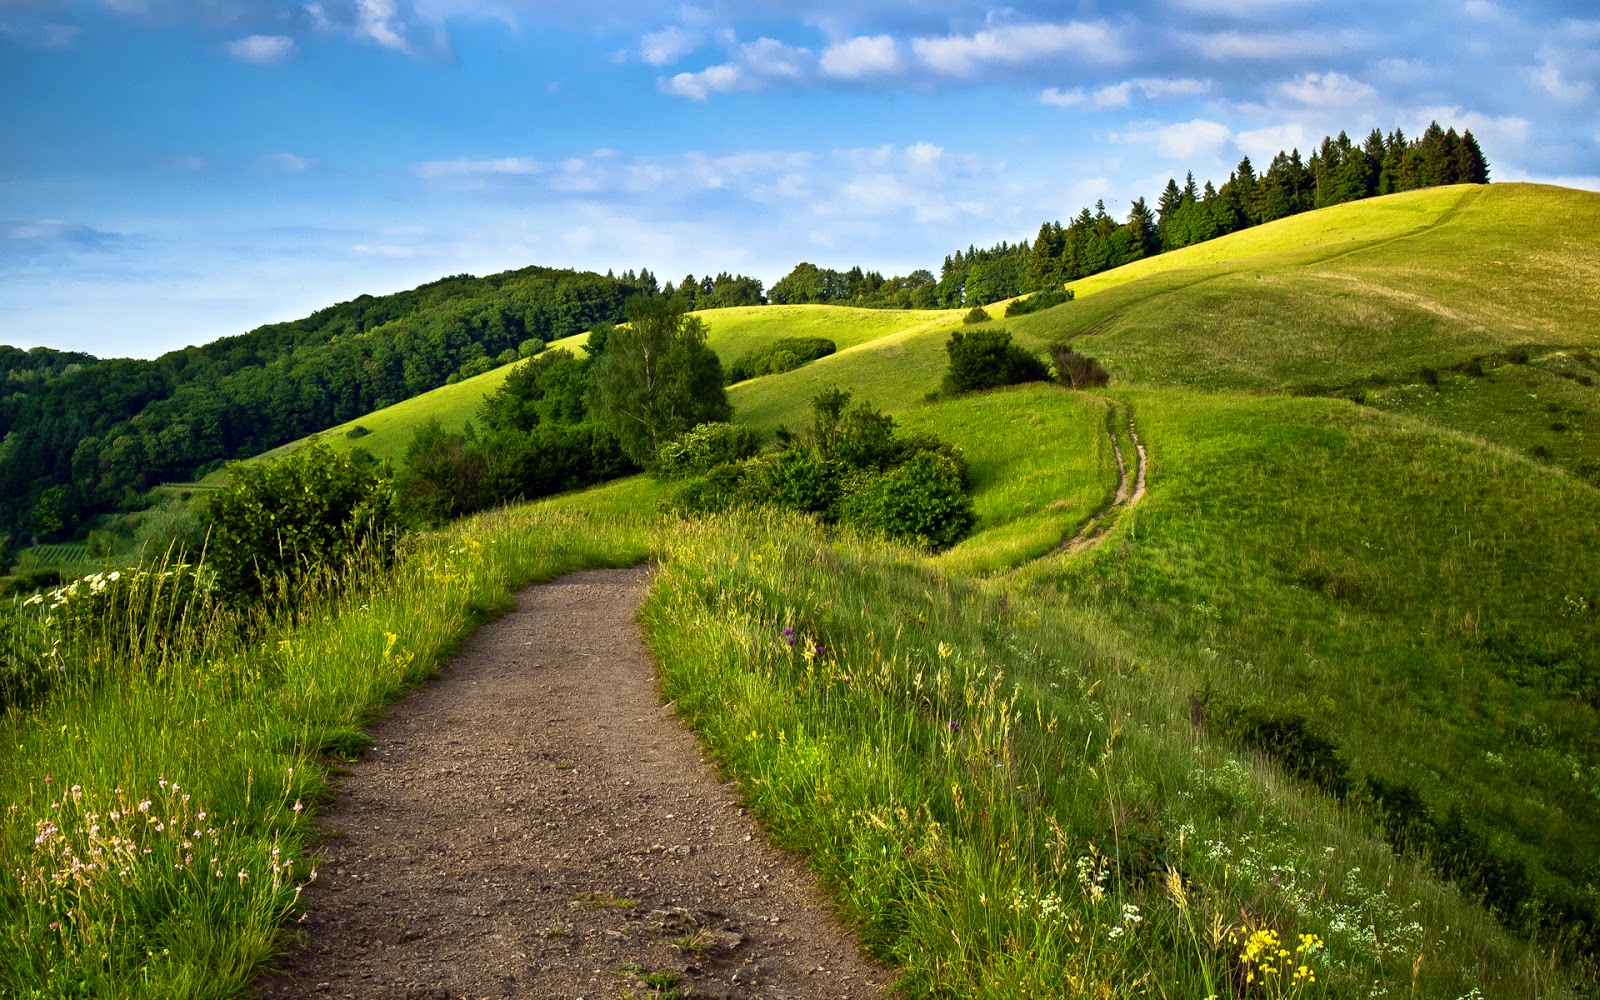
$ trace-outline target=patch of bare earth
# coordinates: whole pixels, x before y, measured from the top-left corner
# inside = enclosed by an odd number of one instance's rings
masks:
[[[839,924],[797,859],[773,849],[659,694],[654,665],[641,643],[634,615],[649,585],[645,569],[580,573],[525,591],[515,612],[479,631],[438,678],[374,727],[375,748],[352,767],[319,820],[326,839],[318,879],[309,889],[301,942],[257,988],[257,997],[601,998],[661,995],[673,987],[697,998],[882,998],[894,976],[861,956],[856,938]]]

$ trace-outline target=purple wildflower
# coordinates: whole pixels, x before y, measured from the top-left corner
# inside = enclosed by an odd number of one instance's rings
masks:
[[[961,725],[959,721],[952,719],[949,723],[949,728],[952,733],[959,732]]]

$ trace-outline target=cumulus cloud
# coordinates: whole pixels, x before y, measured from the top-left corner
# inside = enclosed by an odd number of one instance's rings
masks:
[[[1029,64],[1046,57],[1065,56],[1081,62],[1112,63],[1124,60],[1126,55],[1119,32],[1103,23],[1073,21],[1064,23],[1038,23],[995,26],[975,33],[912,38],[912,51],[923,65],[941,74],[959,77],[970,77],[991,66],[1016,66]]]
[[[858,36],[832,45],[824,50],[820,59],[820,70],[827,76],[839,79],[852,80],[895,73],[902,67],[898,45],[890,35]]]
[[[662,30],[644,35],[640,43],[640,57],[645,63],[655,66],[667,66],[698,48],[702,40],[700,33],[689,31],[676,26],[671,26]]]
[[[250,35],[231,42],[228,47],[229,54],[234,58],[244,62],[259,65],[273,65],[284,61],[294,53],[296,46],[294,39],[285,35]]]
[[[662,89],[666,92],[698,101],[705,101],[712,93],[726,93],[748,88],[749,80],[735,64],[718,64],[697,72],[682,72],[661,83]]]
[[[763,37],[753,42],[736,47],[731,61],[711,66],[697,72],[684,72],[658,82],[664,92],[704,102],[711,94],[758,90],[777,82],[800,83],[813,76],[816,58],[809,49],[793,46],[771,38]]]
[[[1337,72],[1322,73],[1308,73],[1281,84],[1276,88],[1280,94],[1302,105],[1321,108],[1342,108],[1370,102],[1377,96],[1374,87]]]
[[[1289,122],[1237,133],[1233,138],[1234,144],[1246,155],[1256,161],[1258,169],[1262,169],[1278,152],[1294,149],[1309,149],[1321,139],[1322,133],[1314,131],[1302,122]]]
[[[1197,96],[1209,92],[1212,83],[1195,79],[1141,78],[1108,85],[1089,92],[1080,87],[1064,91],[1057,88],[1048,88],[1040,94],[1041,103],[1062,108],[1083,108],[1091,110],[1102,110],[1128,107],[1136,90],[1147,100],[1155,100],[1163,98]]]
[[[1166,125],[1156,130],[1156,142],[1158,150],[1165,156],[1188,160],[1214,156],[1231,137],[1231,131],[1225,124],[1198,118],[1188,122]]]

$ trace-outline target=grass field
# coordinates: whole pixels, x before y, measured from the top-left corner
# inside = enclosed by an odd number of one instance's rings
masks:
[[[1475,356],[1525,346],[1589,350],[1600,345],[1600,270],[1593,250],[1600,241],[1600,195],[1533,185],[1512,184],[1413,192],[1307,213],[1096,276],[1073,303],[1011,321],[1017,331],[1047,342],[1071,338],[1106,364],[1118,382],[1233,390],[1327,388],[1403,379],[1426,367],[1449,368]],[[1335,224],[1356,237],[1316,241]]]
[[[1032,349],[1067,338],[1111,368],[1111,387],[1082,393],[1042,384],[935,399],[958,315],[792,307],[709,311],[710,342],[726,360],[778,336],[829,336],[841,350],[797,370],[731,387],[737,420],[765,428],[805,425],[812,395],[834,385],[964,449],[980,518],[972,536],[936,557],[761,510],[682,522],[659,512],[668,486],[644,476],[461,523],[423,541],[371,600],[321,605],[309,594],[302,627],[156,669],[133,663],[113,685],[85,685],[0,733],[0,795],[24,811],[0,842],[0,871],[26,868],[49,774],[104,795],[176,774],[220,815],[238,817],[241,865],[277,844],[302,880],[306,826],[287,806],[322,787],[316,750],[360,745],[359,726],[433,666],[517,584],[571,567],[653,558],[660,568],[642,618],[671,696],[780,843],[804,854],[875,953],[899,965],[911,996],[1170,998],[1595,997],[1600,975],[1571,918],[1600,893],[1600,389],[1600,196],[1520,184],[1415,192],[1299,216],[1080,282],[1077,301],[1002,324]],[[124,995],[208,996],[199,969],[240,985],[269,952],[292,901],[229,891],[169,919],[150,896],[115,896],[124,942],[110,958],[70,952],[91,970],[87,990],[151,977],[183,987]],[[1149,492],[1094,547],[1068,556],[1058,547],[1116,491],[1109,437],[1132,416],[1149,451]],[[500,370],[361,420],[373,435],[323,440],[398,454],[420,418],[467,419]],[[45,981],[70,955],[36,933],[48,914],[11,901],[0,983]],[[1243,743],[1222,721],[1244,709],[1301,722],[1311,742]],[[1432,841],[1398,840],[1382,787],[1414,792]],[[1248,950],[1270,933],[1295,962],[1271,972]],[[1297,769],[1297,753],[1347,769],[1345,785]],[[247,801],[250,774],[273,775],[271,788]],[[185,920],[230,928],[208,939]]]

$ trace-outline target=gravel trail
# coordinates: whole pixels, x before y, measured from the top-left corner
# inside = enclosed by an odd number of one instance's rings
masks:
[[[657,996],[674,987],[704,998],[883,998],[894,974],[862,958],[855,937],[838,923],[799,861],[771,847],[659,693],[654,665],[642,645],[634,615],[649,586],[646,569],[581,572],[521,593],[517,611],[481,629],[435,680],[373,727],[374,749],[351,768],[318,821],[325,838],[318,879],[308,890],[302,941],[257,988],[257,997],[599,998]]]

